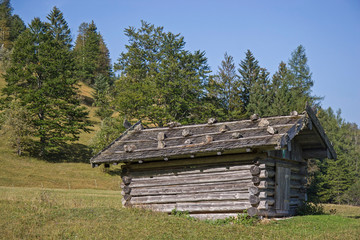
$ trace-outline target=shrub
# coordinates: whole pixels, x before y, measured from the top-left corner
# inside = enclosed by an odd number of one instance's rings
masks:
[[[308,202],[304,202],[297,210],[297,215],[302,215],[300,216],[307,215],[320,215],[325,214],[323,205],[322,205],[318,203]]]

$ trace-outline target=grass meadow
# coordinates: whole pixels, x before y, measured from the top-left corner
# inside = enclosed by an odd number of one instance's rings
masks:
[[[5,239],[359,239],[360,233],[360,207],[325,205],[327,209],[338,209],[335,215],[300,216],[282,220],[270,220],[264,221],[254,226],[248,226],[237,224],[216,225],[202,221],[195,221],[180,217],[138,209],[126,209],[121,207],[121,198],[119,191],[94,189],[59,189],[28,187],[0,187],[0,238]]]

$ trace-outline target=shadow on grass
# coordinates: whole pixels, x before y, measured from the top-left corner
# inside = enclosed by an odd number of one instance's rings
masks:
[[[106,173],[112,176],[120,176],[121,174],[121,169],[110,169],[112,170],[107,170]]]
[[[348,218],[359,219],[360,219],[360,216],[347,216]]]
[[[40,149],[38,144],[34,143],[28,146],[30,147],[27,149],[31,156],[50,162],[57,163],[89,163],[90,158],[93,156],[91,149],[87,146],[83,144],[75,143],[67,143],[59,145],[57,148],[49,149],[46,152],[44,156],[39,157]]]

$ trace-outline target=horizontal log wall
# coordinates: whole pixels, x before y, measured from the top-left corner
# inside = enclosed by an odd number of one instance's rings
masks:
[[[249,192],[249,187],[254,186],[254,180],[258,192],[255,196],[260,200],[256,203],[260,210],[268,207],[268,203],[272,204],[274,192],[268,189],[268,185],[265,179],[269,176],[275,175],[273,171],[267,171],[265,163],[255,165],[260,169],[259,174],[255,175],[251,174],[250,168],[254,165],[254,160],[258,161],[263,155],[250,154],[241,154],[223,158],[223,156],[195,159],[189,159],[147,163],[139,164],[133,164],[124,165],[122,173],[122,177],[123,181],[122,185],[123,205],[143,208],[170,213],[174,209],[181,211],[188,211],[191,215],[201,219],[209,219],[222,218],[238,214],[252,207],[250,200],[252,193]]]
[[[278,159],[264,158],[264,155],[248,153],[228,156],[209,157],[205,158],[150,162],[141,164],[137,163],[132,163],[124,166],[122,176],[123,181],[122,185],[123,205],[145,208],[169,213],[173,210],[188,211],[191,215],[201,219],[213,219],[234,216],[247,210],[250,215],[255,215],[270,217],[289,215],[276,209],[276,184],[275,180],[277,163],[290,168],[290,194],[289,205],[292,212],[305,200],[306,168],[303,162],[291,161],[285,161]]]

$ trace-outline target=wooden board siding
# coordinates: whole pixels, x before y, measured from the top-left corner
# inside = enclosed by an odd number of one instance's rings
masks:
[[[281,166],[276,166],[276,182],[275,193],[276,209],[279,213],[280,212],[284,211],[285,212],[289,211],[290,201],[290,177],[291,169],[287,167],[280,165]]]

